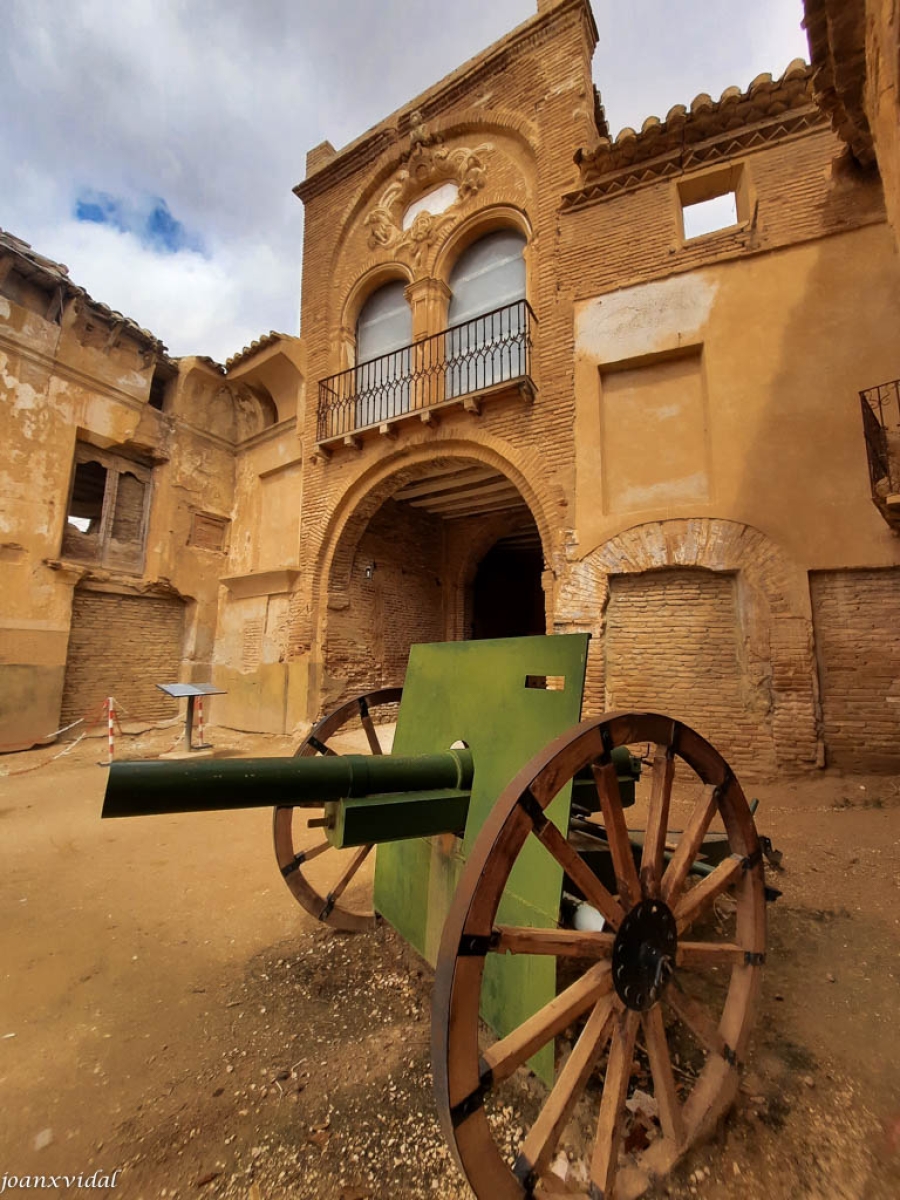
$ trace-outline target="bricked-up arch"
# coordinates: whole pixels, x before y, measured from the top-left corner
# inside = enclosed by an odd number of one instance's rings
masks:
[[[817,727],[817,688],[808,582],[805,570],[760,531],[746,524],[711,517],[646,523],[620,533],[578,561],[569,562],[558,585],[554,609],[554,630],[561,632],[585,628],[594,634],[589,658],[586,712],[602,711],[607,705],[605,648],[611,577],[696,568],[734,577],[738,648],[743,672],[744,704],[766,717],[778,767],[810,768],[821,761]],[[659,641],[667,639],[666,613],[658,612]]]
[[[310,611],[318,617],[312,640],[320,650],[328,675],[336,678],[324,690],[333,694],[346,678],[354,684],[369,683],[355,667],[349,674],[335,671],[336,656],[345,659],[351,654],[353,635],[348,615],[352,605],[361,603],[359,581],[356,577],[365,565],[356,559],[365,536],[375,535],[385,546],[391,519],[399,520],[402,514],[389,515],[394,494],[443,465],[487,466],[505,477],[516,489],[532,519],[538,531],[545,560],[553,553],[553,534],[547,512],[554,499],[542,476],[537,455],[527,455],[528,476],[506,456],[486,445],[454,439],[406,449],[373,467],[347,489],[329,523],[319,556]],[[445,563],[441,561],[441,595],[434,598],[441,606],[439,621],[423,623],[422,632],[430,641],[464,636],[464,614],[459,603],[444,604],[444,597],[462,586],[490,545],[513,528],[496,515],[467,519],[478,532]],[[430,568],[422,561],[415,569],[421,582]],[[546,495],[540,494],[529,480],[536,480]],[[324,584],[327,589],[323,604],[320,589]],[[489,540],[482,546],[477,540],[483,536]]]

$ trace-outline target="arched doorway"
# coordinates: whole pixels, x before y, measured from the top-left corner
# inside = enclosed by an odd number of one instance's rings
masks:
[[[402,683],[411,644],[544,631],[542,580],[543,548],[534,515],[514,482],[495,467],[469,457],[448,457],[402,469],[380,487],[381,500],[364,521],[349,520],[332,561],[324,647],[329,699]]]

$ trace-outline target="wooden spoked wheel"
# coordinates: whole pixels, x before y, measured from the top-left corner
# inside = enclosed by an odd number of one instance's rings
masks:
[[[639,1196],[717,1122],[733,1101],[752,1025],[765,943],[764,875],[754,823],[740,786],[718,751],[688,727],[659,715],[614,713],[585,722],[555,741],[518,774],[501,795],[473,848],[445,926],[436,972],[433,1029],[433,1069],[440,1120],[457,1161],[480,1200],[570,1194],[619,1200]],[[578,891],[607,922],[602,932],[504,927],[495,923],[500,896],[524,844],[535,837],[565,871],[565,891]],[[479,1022],[479,1005],[487,954],[550,954],[557,959],[558,996],[498,1041]],[[585,769],[593,774],[616,879],[616,895],[609,891],[543,811],[564,784]],[[647,827],[641,852],[632,850],[610,753],[616,746],[655,742]],[[699,796],[674,852],[666,849],[670,798],[677,759],[693,770]],[[689,872],[717,812],[723,821],[731,855],[696,883]],[[556,1082],[549,1091],[524,1068],[530,1056],[558,1036]]]
[[[324,836],[310,847],[298,849],[301,836],[321,821],[324,810],[304,808],[275,807],[273,817],[273,832],[276,858],[282,875],[293,896],[310,915],[334,928],[350,932],[361,932],[372,928],[375,916],[370,904],[366,908],[348,907],[343,895],[374,848],[371,844],[354,850],[336,850]],[[337,753],[328,743],[329,739],[359,722],[364,730],[371,754],[383,754],[370,710],[383,706],[397,704],[402,696],[402,688],[389,688],[372,692],[345,703],[325,716],[314,726],[295,752],[298,757]]]

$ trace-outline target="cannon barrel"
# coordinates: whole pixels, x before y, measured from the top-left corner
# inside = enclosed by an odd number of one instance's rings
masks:
[[[469,792],[474,772],[472,754],[466,749],[452,749],[445,752],[409,757],[349,755],[308,758],[295,757],[124,762],[112,764],[102,812],[103,818],[276,806],[319,807],[328,802],[383,794],[432,792],[444,789]]]

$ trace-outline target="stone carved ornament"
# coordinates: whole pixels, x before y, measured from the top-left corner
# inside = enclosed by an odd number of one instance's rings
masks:
[[[370,249],[391,248],[399,255],[408,256],[417,264],[426,249],[443,229],[457,218],[462,204],[484,187],[486,180],[486,156],[495,149],[491,143],[483,143],[473,149],[465,147],[447,148],[440,136],[428,133],[420,112],[414,111],[410,118],[410,149],[401,161],[401,165],[395,176],[364,220]],[[407,230],[402,227],[403,216],[410,203],[424,192],[444,182],[455,182],[459,192],[447,210],[438,214],[420,211]]]

